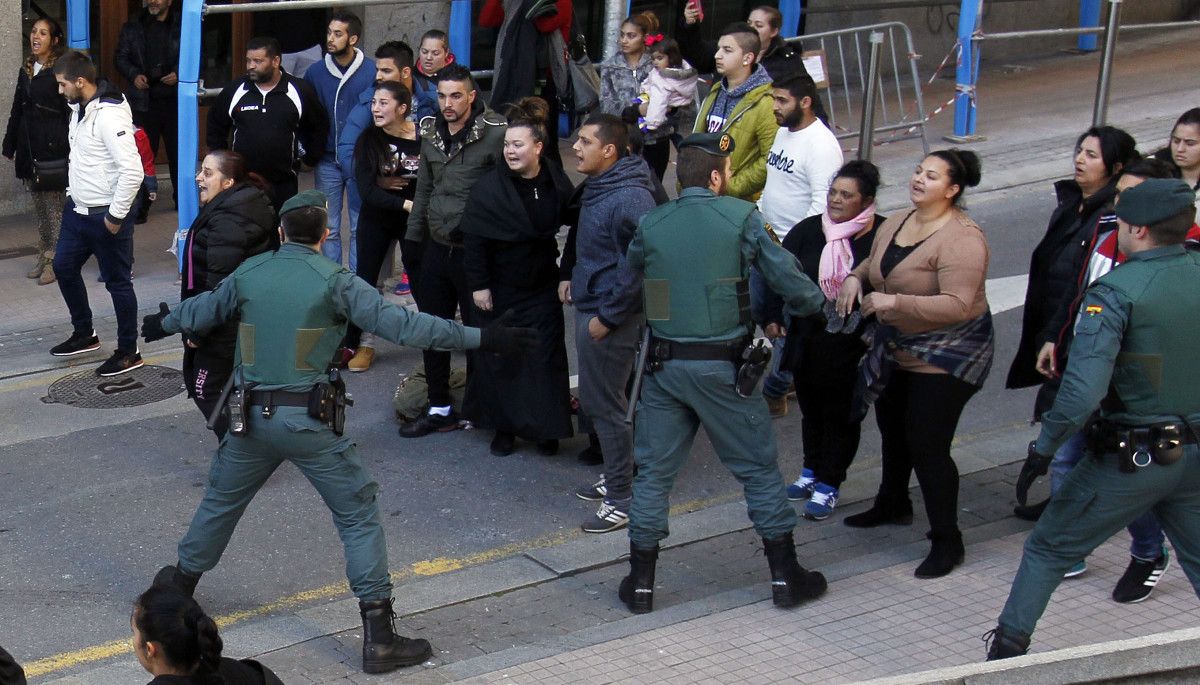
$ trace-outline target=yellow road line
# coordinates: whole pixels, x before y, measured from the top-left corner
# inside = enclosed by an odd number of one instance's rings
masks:
[[[36,373],[22,380],[10,382],[0,381],[0,394],[21,391],[43,386],[47,387],[63,376],[80,371],[82,365],[56,368]],[[154,364],[182,360],[182,351],[173,351],[156,355],[145,357],[144,362],[148,364]],[[60,374],[52,380],[47,381],[46,376]]]
[[[440,557],[416,562],[403,569],[391,572],[393,582],[398,583],[417,577],[430,577],[511,557],[530,551],[555,546],[583,536],[583,532],[577,528],[555,532],[526,541],[509,544],[457,558]],[[133,652],[127,639],[113,641],[77,650],[57,654],[27,663],[24,667],[27,677],[38,677]],[[347,582],[338,582],[287,596],[260,606],[215,617],[216,624],[223,628],[257,617],[346,594],[349,590]],[[677,515],[735,500],[739,495],[735,493],[727,495],[684,502],[670,508],[671,515]]]

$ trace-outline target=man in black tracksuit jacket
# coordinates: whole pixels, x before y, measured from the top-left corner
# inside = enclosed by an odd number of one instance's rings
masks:
[[[314,166],[323,155],[329,125],[328,117],[315,92],[303,79],[292,76],[281,70],[279,45],[275,38],[253,38],[247,45],[247,77],[224,88],[209,110],[206,141],[210,150],[231,149],[244,156],[248,172],[260,174],[270,185],[268,194],[276,210],[298,192],[296,173],[301,163]]]

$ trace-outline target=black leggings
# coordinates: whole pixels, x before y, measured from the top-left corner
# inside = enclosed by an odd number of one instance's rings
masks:
[[[355,238],[357,250],[357,262],[356,275],[374,287],[378,284],[382,267],[386,259],[388,250],[394,241],[398,243],[401,261],[410,277],[410,286],[415,293],[417,288],[415,271],[408,266],[419,262],[417,254],[420,249],[420,243],[403,239],[405,224],[403,219],[388,225],[360,216]],[[357,348],[361,341],[362,330],[352,323],[348,327],[343,346],[352,349]]]
[[[796,386],[798,401],[802,414],[801,426],[804,457],[803,462],[804,467],[812,470],[818,482],[837,488],[845,481],[848,469],[855,457],[859,446],[861,433],[861,422],[853,422],[849,420],[854,393],[855,370],[853,366],[842,384],[818,384],[799,378]]]
[[[663,138],[653,143],[643,145],[642,155],[661,182],[669,164],[671,145],[669,138]]]
[[[421,312],[453,320],[457,309],[461,312],[463,323],[469,325],[473,303],[472,294],[467,285],[463,260],[463,248],[459,246],[452,247],[427,239],[420,265],[420,287],[416,290],[418,307]],[[451,352],[426,350],[423,354],[430,405],[436,407],[451,405],[449,382],[451,366]],[[470,376],[471,358],[468,354],[468,377]]]
[[[890,506],[906,500],[911,472],[916,472],[933,535],[946,535],[957,531],[957,505],[959,473],[949,451],[963,408],[979,388],[946,374],[913,373],[897,369],[874,407],[882,441],[882,476],[878,503]]]

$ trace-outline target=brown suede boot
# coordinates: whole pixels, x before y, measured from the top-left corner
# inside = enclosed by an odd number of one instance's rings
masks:
[[[43,253],[43,261],[44,267],[38,277],[38,285],[48,285],[56,282],[56,277],[53,268],[54,251]]]
[[[31,270],[27,272],[26,277],[32,279],[37,279],[42,276],[47,267],[47,261],[44,253],[39,253],[37,256],[35,265]]]

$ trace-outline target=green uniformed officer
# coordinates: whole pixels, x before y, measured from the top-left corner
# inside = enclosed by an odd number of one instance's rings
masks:
[[[385,303],[377,290],[321,254],[320,248],[328,234],[325,195],[312,189],[287,200],[281,208],[281,249],[248,259],[213,291],[183,301],[175,311],[146,317],[142,332],[148,342],[178,332],[201,335],[224,321],[238,319],[239,329],[235,362],[247,392],[243,400],[247,409],[246,432],[225,436],[214,459],[205,495],[178,549],[178,564],[161,569],[154,583],[174,585],[190,595],[202,574],[216,566],[245,508],[275,469],[290,460],[316,488],[331,511],[344,547],[347,574],[353,594],[359,599],[364,627],[363,670],[376,673],[422,662],[431,654],[428,641],[401,637],[393,632],[392,585],[388,570],[386,542],[377,501],[378,487],[349,440],[309,413],[310,396],[316,386],[328,381],[327,369],[350,321],[380,337],[411,347],[445,349],[486,349],[510,354],[536,343],[536,335],[530,330],[498,327],[481,330]]]
[[[988,660],[1024,655],[1032,633],[1064,573],[1128,523],[1152,508],[1161,522],[1194,589],[1200,595],[1200,451],[1196,445],[1200,419],[1200,363],[1194,350],[1200,331],[1200,256],[1182,245],[1195,217],[1195,192],[1178,179],[1151,179],[1122,192],[1117,200],[1118,246],[1128,261],[1096,281],[1086,292],[1078,314],[1069,361],[1053,408],[1043,415],[1039,438],[1030,445],[1030,462],[1047,462],[1061,444],[1100,411],[1088,428],[1088,456],[1071,471],[1026,540],[1023,557],[997,628],[989,634]]]
[[[644,300],[650,337],[649,363],[638,405],[634,452],[639,471],[634,482],[630,515],[631,573],[621,582],[619,596],[636,614],[651,611],[658,542],[668,536],[668,497],[699,427],[703,425],[721,461],[743,485],[748,512],[757,532],[763,537],[770,566],[775,605],[787,607],[824,593],[827,584],[821,573],[805,571],[797,562],[792,533],[796,520],[777,461],[776,444],[767,406],[755,383],[735,391],[741,356],[748,348],[753,328],[749,314],[748,276],[751,264],[758,268],[795,318],[820,313],[825,298],[819,288],[800,272],[795,258],[780,246],[752,203],[722,195],[728,184],[734,140],[726,133],[692,135],[680,145],[677,168],[682,191],[678,199],[649,212],[641,221],[628,250],[628,264],[644,273]],[[760,375],[766,363],[760,359],[757,371]]]

